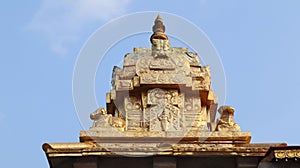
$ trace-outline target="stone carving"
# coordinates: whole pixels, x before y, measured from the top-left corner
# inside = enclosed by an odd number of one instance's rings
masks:
[[[201,68],[197,66],[197,67],[192,66],[191,68],[190,66],[190,72],[192,77],[202,77],[203,75],[201,73]]]
[[[111,123],[110,123],[113,127],[118,128],[119,128],[124,131],[125,126],[125,122],[122,118],[116,117],[112,117],[111,119]]]
[[[201,102],[199,97],[197,96],[193,97],[186,97],[185,102],[185,109],[186,113],[196,113],[200,111],[201,107]]]
[[[142,115],[143,117],[142,110],[141,100],[139,97],[133,96],[128,96],[126,97],[125,98],[124,105],[126,113],[126,118],[127,130],[136,130],[141,128],[142,124],[141,125],[142,119]]]
[[[161,131],[159,122],[158,117],[158,115],[159,117],[161,113],[162,115],[163,109],[163,105],[160,104],[158,105],[151,106],[145,110],[145,112],[146,124],[149,129],[149,131]]]
[[[133,81],[133,86],[136,87],[140,87],[140,78],[138,76],[134,76]]]
[[[300,150],[298,149],[291,149],[289,150],[276,150],[274,151],[274,155],[276,159],[289,159],[300,158]]]
[[[147,58],[149,57],[145,56],[144,57],[140,57],[137,61],[136,66],[136,72],[138,76],[140,76],[145,73],[149,73],[150,71],[149,65],[151,61],[152,60]]]
[[[153,42],[152,45],[152,56],[157,57],[155,58],[160,57],[168,57],[170,46],[169,41],[167,40],[153,39],[152,42]]]
[[[198,116],[198,120],[195,121],[197,121],[194,125],[194,127],[199,128],[199,129],[204,131],[208,131],[208,114],[207,109],[206,107],[202,107],[199,115]]]
[[[124,62],[123,66],[134,66],[135,65],[139,55],[133,53],[129,53],[125,55],[124,58]]]
[[[125,66],[123,70],[119,72],[119,75],[120,79],[126,79],[124,80],[132,79],[135,75],[136,74],[135,71],[135,66]]]
[[[176,73],[184,73],[185,75],[189,75],[190,73],[190,66],[189,62],[186,59],[185,60],[183,56],[179,55],[172,55],[171,57],[176,66]]]
[[[154,89],[148,90],[148,97],[147,101],[148,99],[148,104],[152,105],[153,104],[164,104],[165,102],[165,90],[159,89],[160,88],[156,88]]]
[[[170,49],[170,44],[168,38],[168,37],[165,33],[164,35],[165,29],[165,27],[162,20],[159,15],[158,15],[154,23],[155,23],[152,29],[153,30],[153,34],[150,39],[150,40],[152,44],[152,56],[157,57],[166,57],[168,56],[168,52]]]
[[[90,114],[90,118],[93,120],[94,120],[92,128],[101,128],[99,129],[108,128],[110,126],[117,128],[118,128],[123,131],[124,131],[125,125],[125,121],[122,119],[118,117],[114,117],[110,114],[107,114],[105,109],[103,108],[98,108],[96,111]]]
[[[234,108],[230,106],[221,106],[218,110],[218,111],[220,114],[220,118],[218,120],[217,124],[216,131],[240,131],[240,126],[236,123],[235,123],[233,118],[234,112]]]
[[[157,73],[153,73],[155,74],[144,74],[140,76],[140,83],[143,84],[185,84],[189,81],[188,77],[186,77],[183,73],[171,74]]]
[[[168,103],[167,102],[163,108],[162,114],[157,118],[161,121],[161,127],[162,131],[167,131],[169,128],[172,123],[173,128],[177,130],[178,128],[178,123],[175,122],[178,121],[179,109],[179,108],[175,106]]]
[[[149,90],[148,91],[148,103],[149,105],[156,104],[163,104],[167,103],[172,104],[178,104],[178,91],[176,90],[171,90],[173,89],[167,90],[162,89],[158,88],[153,89]]]
[[[117,80],[116,83],[116,90],[133,90],[133,85],[132,80]]]
[[[185,126],[189,128],[195,129],[206,130],[207,130],[207,114],[206,107],[201,107],[201,101],[199,96],[195,96],[191,97],[187,97],[185,98],[184,111]]]
[[[90,118],[93,120],[94,120],[92,128],[93,127],[100,127],[107,128],[109,125],[109,119],[111,116],[112,115],[107,115],[106,112],[105,108],[98,108],[96,111],[90,114]]]
[[[149,130],[152,131],[166,131],[170,129],[177,130],[179,129],[180,125],[179,121],[179,117],[180,109],[177,107],[171,104],[167,103],[163,104],[161,104],[150,106],[150,107],[146,109],[145,115],[147,116],[147,125],[149,126]]]
[[[208,81],[206,81],[204,77],[197,77],[199,78],[194,78],[194,80],[192,82],[192,89],[195,90],[209,90],[209,85]]]
[[[141,111],[141,100],[134,96],[128,96],[130,97],[126,97],[125,100],[125,110],[129,112],[130,111]]]
[[[193,78],[192,85],[192,89],[195,90],[210,90],[210,70],[209,66],[206,66],[202,67],[191,67],[191,75]]]
[[[169,129],[172,126],[173,129],[177,130],[179,126],[179,117],[180,109],[175,105],[178,105],[178,92],[179,91],[170,89],[168,90],[157,88],[153,89],[148,90],[147,95],[147,104],[152,106],[148,108],[147,108],[145,114],[147,117],[148,122],[147,125],[150,126],[150,131],[165,131]]]
[[[122,69],[114,66],[112,77],[112,90],[107,94],[106,98],[107,112],[102,108],[91,114],[91,119],[95,120],[92,129],[97,128],[98,132],[100,128],[111,127],[115,127],[125,132],[139,132],[139,134],[147,136],[150,134],[162,133],[178,135],[180,131],[187,130],[191,131],[190,135],[198,136],[202,132],[215,131],[216,129],[220,133],[228,131],[240,131],[239,127],[233,120],[233,108],[228,106],[224,106],[219,109],[221,116],[216,124],[215,118],[217,107],[216,97],[210,87],[211,82],[210,75],[210,67],[200,65],[198,53],[189,52],[187,48],[175,48],[171,47],[161,18],[158,16],[153,27],[153,34],[150,39],[152,46],[151,48],[134,48],[134,52],[125,55]]]
[[[193,52],[184,52],[186,53],[185,57],[189,60],[189,62],[195,65],[201,65],[199,64],[200,62],[199,57],[197,53]]]
[[[116,66],[114,66],[112,74],[112,78],[111,83],[112,87],[115,87],[115,83],[117,79],[118,80],[119,79],[118,74],[119,74],[121,70],[122,69]]]
[[[153,70],[174,70],[176,66],[173,61],[167,58],[157,58],[152,60],[151,59],[150,65],[150,69]]]
[[[176,74],[181,73],[179,74],[189,75],[190,73],[190,67],[188,61],[186,60],[182,57],[175,55],[173,55],[169,57],[163,57],[155,58],[151,56],[145,56],[141,57],[137,60],[136,67],[136,74],[140,76],[140,75],[145,74],[153,74],[157,73],[172,74]]]

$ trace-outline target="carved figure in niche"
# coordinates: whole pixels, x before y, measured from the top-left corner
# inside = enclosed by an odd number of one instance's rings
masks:
[[[162,131],[166,131],[169,127],[169,123],[172,121],[172,117],[170,112],[165,110],[163,110],[161,115],[157,117],[159,118],[158,119],[161,121],[161,125]]]
[[[125,121],[121,118],[117,117],[113,117],[111,114],[107,114],[105,108],[98,108],[96,111],[90,114],[90,118],[93,120],[94,120],[92,128],[96,128],[98,127],[102,128],[106,128],[110,126],[124,130],[125,126]]]
[[[150,131],[166,131],[170,128],[177,130],[180,126],[179,119],[178,120],[180,109],[175,105],[178,105],[178,91],[173,89],[166,90],[164,89],[157,88],[149,90],[148,91],[147,100],[147,104],[152,106],[147,108],[146,112],[146,116],[149,116],[150,119],[147,125],[149,125]]]
[[[149,107],[146,111],[146,116],[148,116],[147,123],[146,125],[149,125],[150,131],[167,131],[169,128],[177,130],[180,126],[179,119],[179,112],[180,112],[179,108],[171,104],[167,103],[165,104],[160,104],[152,106]]]
[[[233,118],[234,112],[234,108],[230,106],[221,106],[218,110],[219,114],[220,112],[220,117],[217,122],[216,132],[217,131],[240,131],[240,126],[236,123],[235,122]]]
[[[171,104],[167,103],[166,103],[164,107],[164,110],[162,114],[159,118],[159,120],[162,115],[163,117],[161,121],[163,131],[166,131],[170,126],[174,126],[172,127],[177,130],[179,126],[177,120],[178,122],[179,112],[179,108]],[[168,118],[165,118],[166,117]],[[163,119],[164,118],[166,119]]]

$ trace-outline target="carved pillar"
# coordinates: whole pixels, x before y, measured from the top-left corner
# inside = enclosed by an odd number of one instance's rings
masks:
[[[126,124],[127,130],[141,130],[141,126],[142,112],[141,100],[140,97],[134,96],[127,96],[129,97],[125,97],[124,104],[124,106],[126,114]]]

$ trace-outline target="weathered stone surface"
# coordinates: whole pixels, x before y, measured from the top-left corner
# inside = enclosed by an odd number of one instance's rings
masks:
[[[125,127],[125,121],[121,118],[110,115],[112,114],[107,114],[105,109],[104,108],[100,108],[95,111],[96,112],[91,113],[90,117],[93,121],[94,120],[92,128],[91,126],[91,131],[95,130],[104,130],[104,131],[110,127],[114,127],[119,129],[123,131]]]
[[[234,122],[233,117],[234,112],[234,108],[230,106],[221,106],[218,111],[219,112],[221,116],[218,120],[216,130],[219,131],[240,131],[240,126],[236,123]]]
[[[133,137],[137,136],[152,137],[154,132],[159,137],[172,136],[177,137],[197,137],[202,136],[205,138],[204,134],[209,131],[231,131],[240,132],[238,125],[233,120],[233,116],[227,113],[228,109],[220,108],[222,114],[217,123],[215,121],[217,106],[217,95],[211,90],[210,71],[210,66],[201,66],[197,53],[189,52],[187,48],[175,48],[171,47],[167,35],[164,34],[165,28],[163,24],[162,19],[158,17],[153,28],[154,32],[151,38],[152,48],[134,48],[134,53],[125,54],[123,67],[121,68],[114,66],[112,76],[112,91],[106,95],[107,108],[108,115],[101,107],[99,114],[94,112],[93,115],[100,115],[102,119],[94,119],[94,124],[89,132],[95,137],[107,136],[108,132],[103,129],[109,126],[117,127],[117,132],[122,132],[124,136]],[[110,133],[110,137],[118,136],[119,134]],[[131,132],[137,132],[135,135]],[[245,144],[249,141],[243,141]]]
[[[197,53],[189,52],[187,48],[171,47],[161,18],[158,16],[153,27],[153,34],[150,39],[152,44],[152,48],[134,48],[134,52],[125,55],[122,69],[114,66],[112,74],[112,90],[106,94],[106,108],[99,108],[89,116],[93,121],[93,125],[89,130],[80,132],[80,143],[43,144],[43,148],[47,155],[51,167],[67,168],[80,167],[109,167],[113,168],[128,167],[212,167],[277,167],[283,162],[288,162],[291,167],[299,167],[300,151],[300,147],[288,147],[285,143],[273,144],[250,144],[251,132],[241,131],[239,125],[233,120],[234,108],[230,106],[221,106],[218,111],[220,115],[219,119],[215,121],[218,104],[217,95],[211,90],[210,67],[201,65]]]

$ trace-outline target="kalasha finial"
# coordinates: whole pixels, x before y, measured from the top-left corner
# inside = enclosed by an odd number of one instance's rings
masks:
[[[153,33],[150,39],[151,42],[151,44],[153,39],[158,39],[167,40],[168,38],[168,36],[164,33],[165,31],[165,26],[164,26],[162,18],[161,19],[160,15],[158,15],[154,22],[154,26],[152,27]]]

